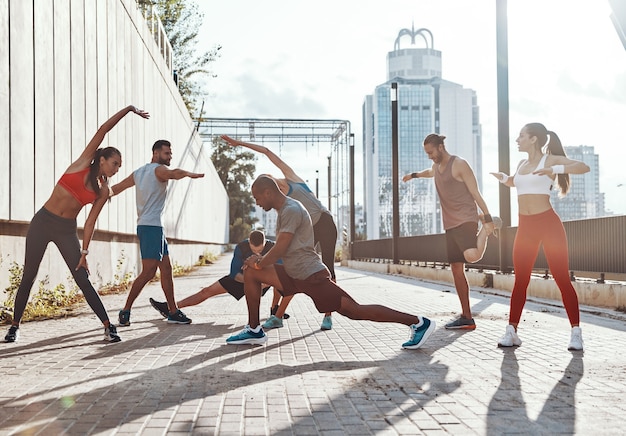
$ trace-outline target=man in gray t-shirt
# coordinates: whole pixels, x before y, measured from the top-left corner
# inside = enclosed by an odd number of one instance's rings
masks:
[[[419,348],[435,329],[435,322],[423,317],[400,312],[381,305],[360,305],[331,280],[330,273],[314,250],[313,228],[310,216],[301,203],[285,196],[271,177],[263,175],[256,179],[252,186],[252,193],[258,205],[267,211],[274,209],[278,212],[277,229],[277,236],[275,244],[265,255],[252,255],[244,262],[244,287],[248,308],[248,324],[241,333],[228,337],[227,344],[262,344],[268,340],[259,322],[259,312],[262,284],[271,285],[283,290],[284,296],[303,293],[312,298],[319,312],[337,312],[351,319],[401,323],[411,327],[411,338],[403,344],[403,348],[414,349]],[[277,264],[278,259],[282,259],[283,264]]]

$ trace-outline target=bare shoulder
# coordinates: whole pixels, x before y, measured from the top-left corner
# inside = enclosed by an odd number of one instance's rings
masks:
[[[464,174],[473,173],[473,171],[467,160],[459,156],[456,156],[456,159],[454,159],[452,168],[453,174],[459,174],[457,175]]]

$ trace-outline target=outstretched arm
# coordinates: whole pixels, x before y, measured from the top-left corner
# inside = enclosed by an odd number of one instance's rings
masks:
[[[428,169],[427,169],[417,172],[407,174],[403,176],[402,181],[405,182],[415,178],[430,178],[434,177],[434,171],[433,173],[434,163],[432,167]]]
[[[177,169],[169,170],[165,165],[161,165],[155,169],[155,174],[159,180],[164,181],[172,179],[177,180],[181,179],[185,177],[194,178],[199,178],[204,177],[204,173],[194,173],[181,169]]]
[[[226,135],[222,135],[221,138],[232,146],[242,146],[259,153],[265,154],[269,159],[283,174],[286,179],[303,184],[305,181],[295,173],[293,169],[279,157],[266,147],[237,140]]]
[[[510,176],[502,172],[490,172],[490,174],[494,176],[499,182],[508,187],[513,187],[514,185],[514,176]]]
[[[96,151],[103,141],[105,136],[124,116],[130,112],[133,112],[142,117],[147,119],[149,116],[148,112],[136,108],[135,106],[129,105],[115,114],[104,123],[97,131],[80,156],[72,165],[76,169],[80,169],[84,168],[90,164]]]
[[[110,196],[118,195],[119,194],[125,190],[135,185],[134,177],[132,173],[130,175],[120,182],[110,188]]]
[[[544,168],[534,171],[533,174],[552,176],[558,174],[583,174],[590,171],[590,167],[582,161],[571,159],[565,156],[555,155],[550,155]]]

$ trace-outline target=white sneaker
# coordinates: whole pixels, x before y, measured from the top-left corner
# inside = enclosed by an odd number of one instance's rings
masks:
[[[572,328],[571,335],[570,344],[569,342],[568,350],[574,350],[578,351],[583,350],[583,345],[582,332],[580,327],[578,326],[577,326]]]
[[[498,347],[505,347],[520,346],[522,343],[517,334],[514,327],[511,325],[507,325],[504,336],[498,341]]]

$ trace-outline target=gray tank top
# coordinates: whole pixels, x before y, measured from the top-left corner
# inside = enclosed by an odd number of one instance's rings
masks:
[[[136,202],[138,218],[137,225],[157,226],[162,227],[161,216],[163,212],[166,198],[168,183],[158,180],[155,173],[156,168],[161,165],[157,163],[149,163],[134,171],[133,176],[136,188]]]
[[[306,209],[311,217],[312,224],[316,225],[320,218],[322,213],[330,213],[328,210],[312,192],[306,183],[300,183],[287,180],[289,186],[289,190],[287,196],[298,200]]]
[[[441,173],[438,166],[435,168],[434,175],[436,189],[439,196],[442,212],[443,225],[446,230],[451,229],[468,222],[478,222],[478,217],[477,206],[465,183],[457,180],[452,175],[452,169],[453,163],[457,156],[452,155],[446,166],[445,170]]]

